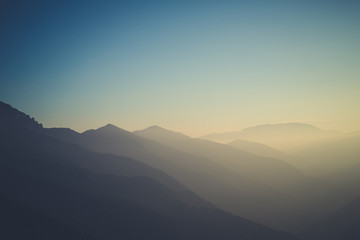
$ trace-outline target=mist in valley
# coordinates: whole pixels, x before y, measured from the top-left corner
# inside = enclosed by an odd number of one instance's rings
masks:
[[[360,240],[360,219],[360,72],[360,4],[355,1],[293,1],[273,0],[207,1],[199,0],[187,1],[101,0],[80,1],[4,0],[0,2],[0,239],[11,240],[87,239],[98,240],[329,240]]]

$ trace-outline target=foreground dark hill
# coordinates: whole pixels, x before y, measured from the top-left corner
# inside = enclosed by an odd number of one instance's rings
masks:
[[[353,201],[326,218],[321,221],[304,234],[307,239],[322,240],[336,240],[341,239],[352,240],[356,240],[360,239],[360,231],[359,227],[360,217],[360,198],[358,198]]]
[[[0,218],[1,239],[12,239],[16,240],[25,239],[47,239],[60,240],[67,239],[71,240],[86,239],[91,240],[92,238],[85,234],[81,233],[74,228],[64,223],[55,220],[24,204],[20,203],[1,194],[0,195],[0,209],[1,213]]]
[[[172,179],[164,174],[156,180],[151,175],[158,176],[162,172],[151,173],[151,168],[132,159],[104,154],[94,153],[79,146],[44,135],[41,128],[24,127],[15,120],[13,124],[8,122],[0,125],[0,192],[2,208],[6,208],[0,219],[7,229],[1,231],[3,239],[22,239],[22,236],[27,235],[26,239],[166,239],[289,239],[295,239],[288,234],[282,233],[218,210],[211,205],[192,194],[174,180],[168,186],[159,182],[164,178]],[[0,108],[11,106],[1,104]],[[4,118],[17,118],[13,115]],[[33,221],[28,220],[29,215]]]

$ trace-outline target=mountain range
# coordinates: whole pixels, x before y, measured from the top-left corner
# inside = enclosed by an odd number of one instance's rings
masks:
[[[360,186],[360,164],[359,160],[360,152],[360,133],[356,132],[354,133],[348,134],[340,138],[325,141],[320,144],[297,151],[293,153],[293,163],[299,168],[314,176],[340,184],[344,188],[351,188],[356,194],[360,194],[359,188]]]
[[[223,211],[194,193],[167,174],[131,158],[109,154],[97,153],[76,144],[64,141],[46,134],[47,130],[30,118],[8,105],[1,102],[0,141],[1,158],[0,165],[0,182],[2,237],[6,239],[285,239],[296,239],[289,234],[272,229]]]
[[[273,124],[259,125],[246,128],[241,131],[209,134],[202,137],[201,138],[223,143],[228,143],[237,140],[245,140],[264,144],[276,149],[287,152],[296,149],[306,148],[324,140],[337,138],[343,136],[343,133],[335,131],[329,131],[321,129],[309,124],[297,123],[285,123],[281,124]]]
[[[327,205],[320,204],[325,199],[333,197],[333,190],[329,191],[327,184],[307,176],[291,165],[279,159],[267,158],[241,151],[231,146],[200,139],[194,139],[179,133],[168,130],[155,126],[132,133],[110,124],[100,128],[79,133],[69,129],[44,129],[44,133],[62,140],[80,145],[93,151],[130,157],[161,170],[174,178],[193,192],[225,211],[233,213],[274,228],[290,231],[296,230],[305,223],[324,215],[331,209],[339,205],[341,201],[336,198]]]
[[[288,154],[262,143],[246,140],[236,140],[227,144],[219,143],[205,139],[192,138],[181,133],[154,126],[142,130],[131,132],[111,124],[80,133],[68,128],[45,128],[33,118],[0,101],[0,195],[2,214],[0,218],[5,239],[191,239],[297,239],[294,234],[304,239],[337,239],[333,236],[343,236],[348,232],[352,236],[358,236],[354,225],[359,207],[357,198],[360,194],[356,189],[359,170],[357,160],[358,134],[338,135],[307,126],[310,132],[330,136],[326,141]],[[322,175],[303,167],[313,160],[320,166],[328,166],[328,175]],[[336,171],[331,164],[327,165],[327,159],[334,162],[341,157],[348,160],[343,169]],[[270,129],[261,134],[261,129],[269,129],[263,126],[255,129],[256,135],[270,134]],[[293,137],[290,133],[288,129],[286,134],[282,133],[282,137]],[[305,131],[304,135],[310,136],[311,134]],[[338,224],[340,220],[346,224]],[[246,132],[254,133],[253,129]]]

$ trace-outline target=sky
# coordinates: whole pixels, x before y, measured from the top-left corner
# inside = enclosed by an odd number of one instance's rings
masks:
[[[81,131],[112,123],[124,129],[134,130],[156,125],[183,132],[192,136],[198,136],[213,132],[236,131],[248,126],[269,123],[301,122],[312,123],[320,127],[347,131],[360,130],[360,4],[356,1],[249,1],[92,1],[29,1],[3,0],[0,4],[0,100],[8,103],[34,117],[48,127],[68,127]]]

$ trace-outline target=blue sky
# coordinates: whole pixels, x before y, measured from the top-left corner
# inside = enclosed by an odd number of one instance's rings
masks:
[[[346,130],[360,128],[355,124],[341,127],[341,121],[360,119],[360,29],[359,4],[355,1],[30,1],[6,1],[0,5],[0,96],[2,100],[32,115],[47,126],[67,126],[81,131],[111,122],[121,127],[133,130],[155,124],[185,132],[191,135],[200,135],[207,132],[237,130],[250,125],[280,122],[316,122],[333,121],[338,123],[337,127]]]

